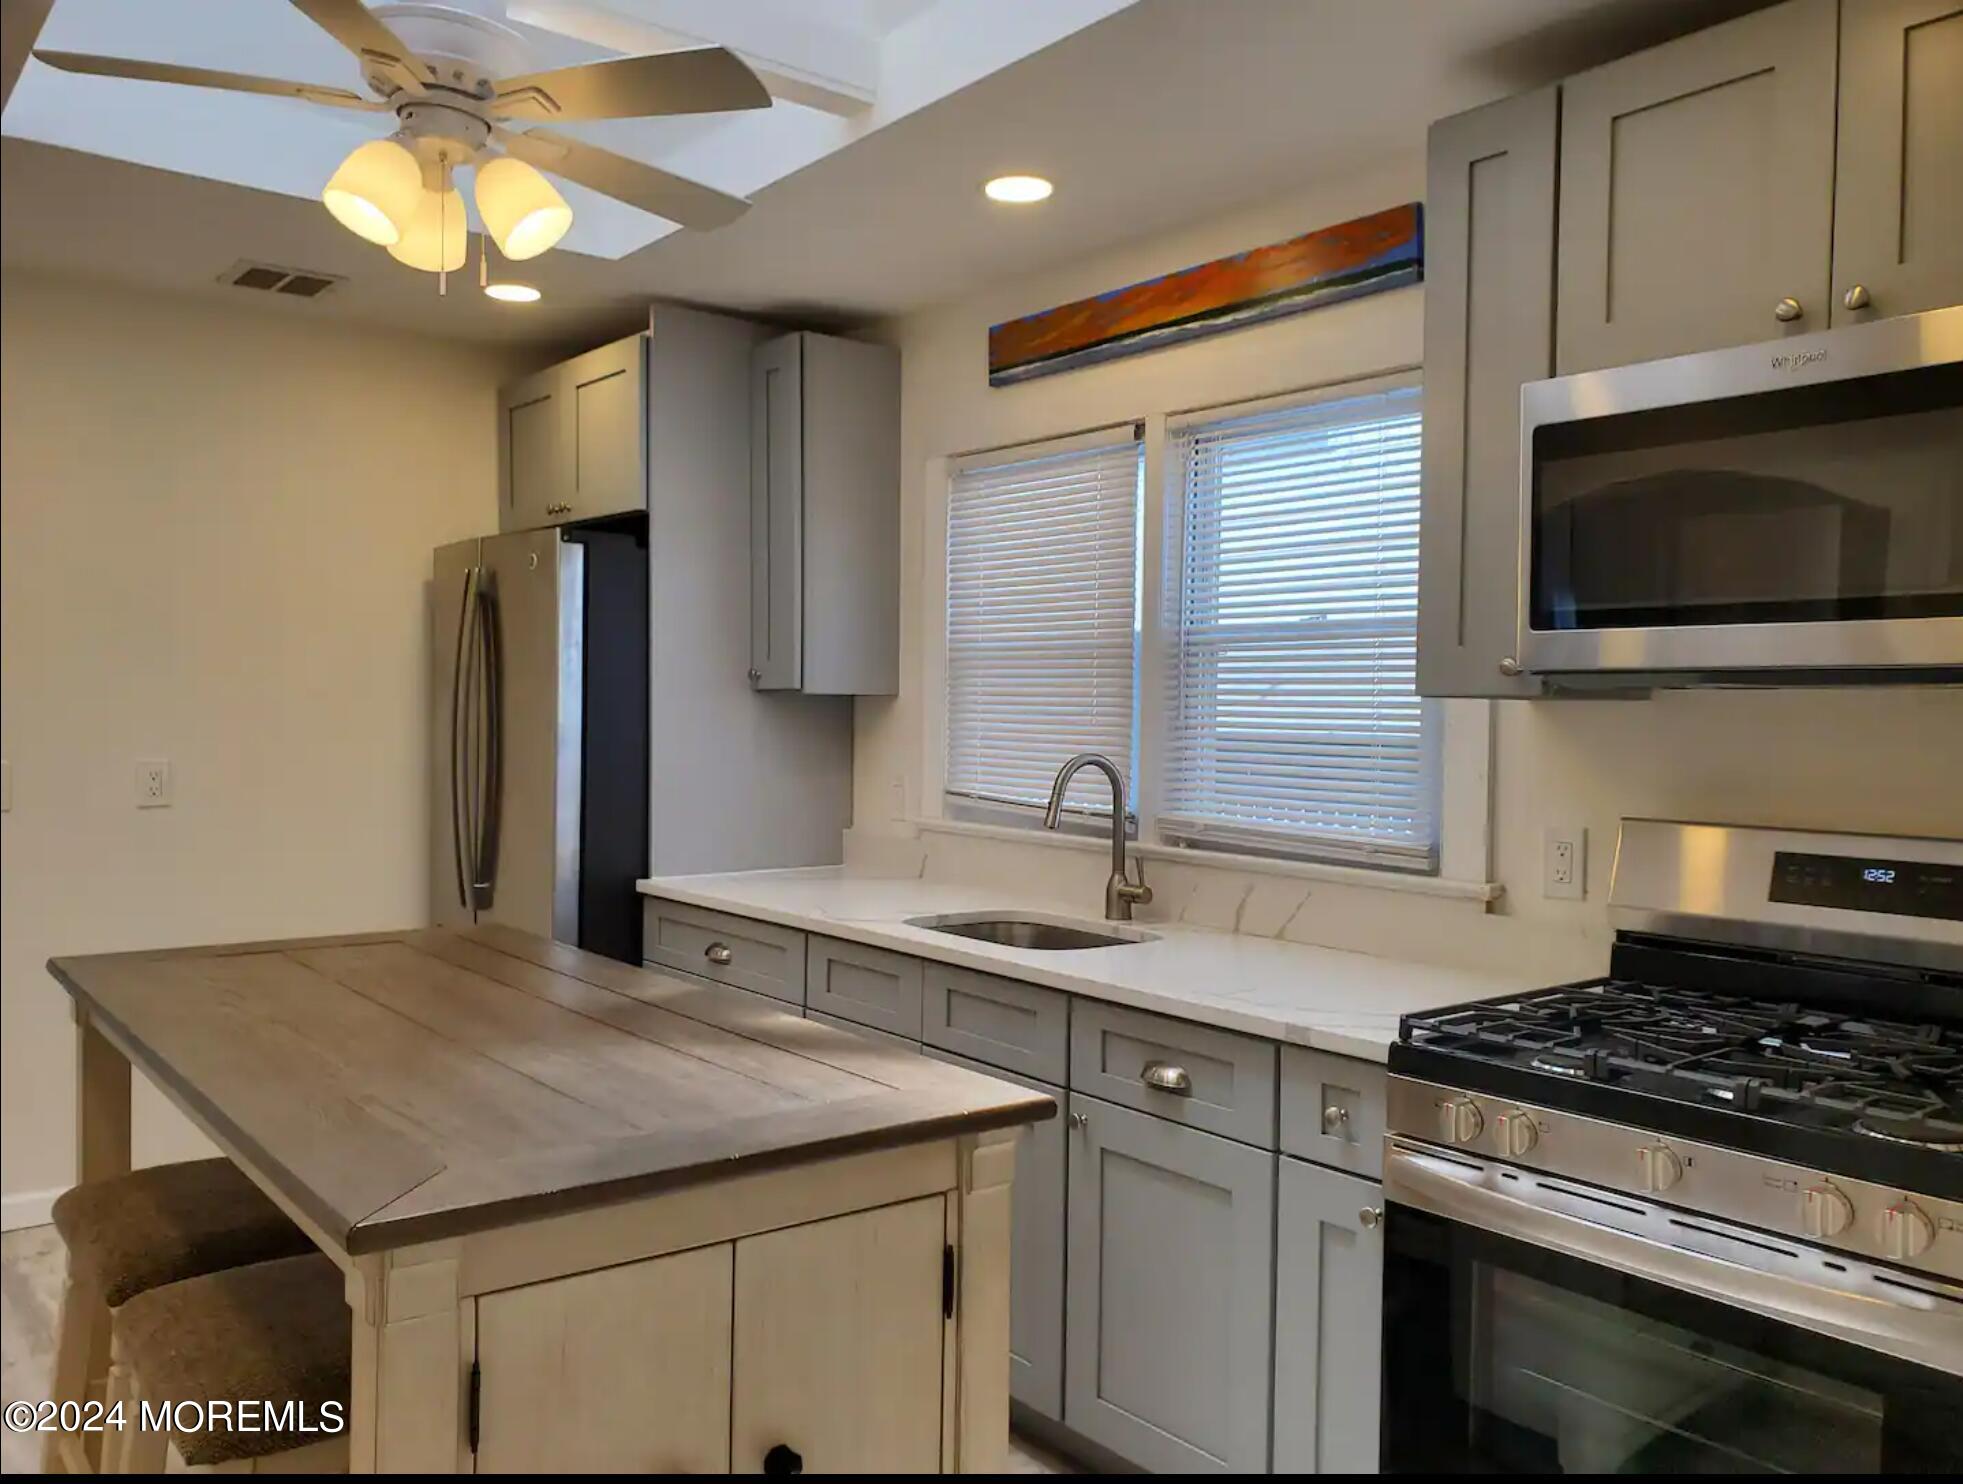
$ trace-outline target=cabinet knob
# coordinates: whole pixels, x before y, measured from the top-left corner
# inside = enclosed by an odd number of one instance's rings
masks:
[[[1346,1132],[1350,1121],[1350,1114],[1348,1108],[1337,1105],[1329,1105],[1323,1109],[1321,1122],[1324,1135],[1333,1135]]]
[[[1791,297],[1783,297],[1775,304],[1774,311],[1775,319],[1783,323],[1795,322],[1803,317],[1804,310],[1799,301]]]
[[[747,677],[753,685],[761,680],[761,671],[756,668],[752,668],[747,671]]]
[[[713,942],[704,949],[704,956],[710,963],[720,966],[724,966],[732,963],[733,955],[731,949],[726,945],[720,942]]]
[[[1375,1208],[1367,1206],[1359,1210],[1358,1217],[1360,1225],[1367,1230],[1375,1229],[1382,1220],[1383,1216],[1382,1208]]]
[[[762,1472],[767,1475],[799,1474],[803,1473],[803,1460],[799,1453],[785,1444],[779,1443],[767,1450],[762,1461]]]
[[[1182,1096],[1190,1096],[1192,1089],[1191,1077],[1182,1067],[1153,1060],[1146,1064],[1141,1071],[1140,1078],[1144,1085],[1150,1088]]]
[[[1521,665],[1515,657],[1508,656],[1502,658],[1498,663],[1498,669],[1501,674],[1508,677],[1517,677],[1521,672]]]
[[[1073,1130],[1082,1130],[1087,1128],[1089,1120],[1086,1113],[1078,1111],[1073,1111],[1068,1114],[1067,1121],[1068,1127]]]
[[[1843,305],[1850,310],[1859,310],[1869,307],[1872,302],[1870,292],[1863,284],[1855,284],[1848,288],[1843,297]]]

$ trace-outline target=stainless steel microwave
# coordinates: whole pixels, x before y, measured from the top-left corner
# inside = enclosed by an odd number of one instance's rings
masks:
[[[1805,683],[1856,680],[1963,680],[1963,305],[1786,339],[1535,382],[1523,387],[1519,665],[1560,683]]]

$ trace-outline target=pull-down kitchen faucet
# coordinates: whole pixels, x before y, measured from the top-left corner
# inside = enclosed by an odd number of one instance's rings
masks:
[[[1057,774],[1044,816],[1044,827],[1054,831],[1060,824],[1064,797],[1072,777],[1085,766],[1096,767],[1108,777],[1112,791],[1112,870],[1106,884],[1104,916],[1107,920],[1130,921],[1134,903],[1150,904],[1153,890],[1141,880],[1137,885],[1129,880],[1126,863],[1126,798],[1122,775],[1109,758],[1099,754],[1084,753],[1074,756],[1064,763]]]

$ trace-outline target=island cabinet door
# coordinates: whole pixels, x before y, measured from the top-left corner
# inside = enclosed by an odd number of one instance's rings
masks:
[[[941,1464],[943,1401],[943,1259],[947,1240],[945,1197],[937,1195],[743,1239],[736,1243],[730,1468],[736,1472],[937,1472]]]
[[[1375,1473],[1379,1462],[1383,1286],[1382,1191],[1377,1183],[1285,1157],[1280,1168],[1277,1239],[1274,1467],[1277,1473]]]
[[[488,1295],[478,1300],[479,1428],[477,1472],[724,1472],[729,1464],[732,1245],[726,1243]]]
[[[1071,1098],[1065,1420],[1069,1427],[1150,1471],[1264,1472],[1268,1464],[1275,1155],[1079,1094]]]

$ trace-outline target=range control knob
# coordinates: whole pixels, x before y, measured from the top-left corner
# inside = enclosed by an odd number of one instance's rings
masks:
[[[1878,1235],[1885,1253],[1895,1260],[1904,1261],[1917,1257],[1931,1246],[1936,1236],[1935,1224],[1931,1217],[1912,1201],[1905,1197],[1882,1210]]]
[[[1499,1115],[1496,1121],[1496,1130],[1501,1152],[1507,1156],[1520,1157],[1527,1155],[1536,1147],[1540,1131],[1529,1113],[1514,1108]]]
[[[1853,1223],[1856,1213],[1850,1198],[1832,1183],[1823,1181],[1807,1187],[1802,1196],[1801,1222],[1804,1233],[1810,1237],[1823,1239],[1838,1236]]]
[[[1441,1136],[1446,1143],[1465,1143],[1477,1138],[1484,1129],[1484,1117],[1478,1105],[1470,1098],[1459,1097],[1442,1100],[1438,1103]]]
[[[1649,1193],[1662,1193],[1671,1189],[1681,1181],[1685,1170],[1681,1157],[1665,1144],[1651,1144],[1637,1150],[1638,1173],[1642,1188]]]

